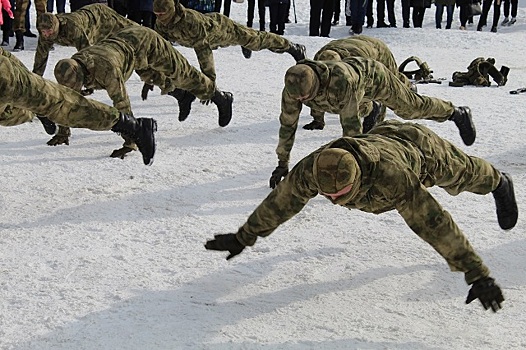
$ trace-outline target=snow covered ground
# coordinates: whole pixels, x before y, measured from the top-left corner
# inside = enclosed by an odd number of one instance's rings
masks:
[[[445,262],[429,245],[414,235],[395,211],[377,216],[334,206],[322,198],[313,199],[299,215],[231,261],[224,260],[226,254],[206,251],[202,245],[216,233],[234,232],[269,192],[268,180],[277,163],[278,120],[284,72],[295,62],[289,55],[262,51],[245,60],[238,46],[215,51],[218,86],[234,94],[234,118],[227,128],[218,128],[216,107],[194,103],[190,117],[183,124],[177,120],[177,101],[154,90],[147,101],[140,100],[141,81],[135,74],[127,83],[135,116],[157,118],[157,152],[153,166],[144,166],[138,151],[122,160],[107,157],[123,141],[113,133],[75,129],[69,146],[50,147],[45,144],[49,137],[38,122],[0,130],[0,349],[386,349],[509,349],[526,347],[526,273],[526,228],[521,216],[516,227],[507,233],[498,228],[492,196],[463,194],[453,198],[437,187],[431,191],[455,219],[490,268],[506,297],[502,310],[495,315],[475,303],[464,305],[468,289],[462,274],[450,272]],[[463,71],[475,57],[495,57],[497,64],[511,67],[507,86],[453,88],[443,84],[418,85],[420,92],[472,107],[478,135],[474,146],[463,146],[454,123],[424,123],[471,154],[485,158],[513,176],[520,211],[526,201],[526,115],[526,95],[509,95],[509,90],[526,86],[526,0],[519,0],[518,22],[511,28],[499,28],[499,33],[475,32],[476,24],[461,32],[457,19],[450,31],[434,29],[434,7],[427,10],[423,29],[364,29],[364,34],[384,39],[399,62],[414,54],[428,62],[436,77],[450,80],[453,71]],[[325,131],[298,130],[291,163],[342,134],[337,115],[327,115]],[[309,58],[330,39],[308,36],[309,5],[307,0],[296,0],[297,23],[287,25],[286,38],[306,45]],[[56,46],[44,77],[53,79],[52,69],[57,60],[72,55],[75,49]],[[36,39],[26,38],[26,50],[15,54],[31,69]],[[231,18],[245,23],[246,3],[232,5]],[[331,38],[347,37],[349,28],[341,25],[332,28]],[[92,97],[110,104],[107,94],[99,90]],[[195,65],[194,51],[177,47]],[[299,124],[311,121],[306,107]],[[397,18],[401,24],[401,11],[397,2]]]

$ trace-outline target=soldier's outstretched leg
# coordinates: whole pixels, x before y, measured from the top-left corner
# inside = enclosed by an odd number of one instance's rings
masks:
[[[127,136],[136,143],[142,155],[144,164],[147,165],[152,165],[156,147],[154,134],[157,130],[157,124],[155,120],[150,118],[134,118],[133,116],[120,113],[118,122],[110,129],[115,132]]]
[[[473,144],[475,140],[476,136],[476,132],[474,124],[472,118],[471,111],[469,107],[456,107],[454,112],[449,119],[453,121],[459,129],[460,135],[464,143],[469,146]]]
[[[186,120],[191,110],[191,105],[196,98],[196,96],[189,92],[181,89],[177,88],[173,91],[167,94],[177,99],[179,108],[179,113],[178,120],[182,122],[182,121]]]
[[[233,97],[232,93],[228,92],[223,92],[219,90],[216,90],[213,97],[211,99],[217,106],[219,114],[219,121],[218,119],[219,126],[223,127],[227,126],[230,122],[232,117],[232,109]]]
[[[495,199],[498,222],[500,227],[505,230],[511,229],[515,226],[518,219],[518,207],[515,199],[514,188],[511,176],[505,173],[501,173],[501,178],[498,186],[492,193]]]

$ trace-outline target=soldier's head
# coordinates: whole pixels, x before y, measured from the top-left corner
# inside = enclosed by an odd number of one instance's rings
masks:
[[[79,92],[80,92],[84,84],[84,73],[81,66],[76,60],[72,59],[61,59],[56,65],[54,70],[54,74],[57,81],[60,84],[68,87]]]
[[[308,101],[314,98],[318,91],[320,82],[316,72],[312,68],[305,64],[298,64],[288,69],[285,75],[284,82],[285,80],[285,89],[291,97],[301,102]]]
[[[328,148],[323,150],[315,157],[313,167],[313,172],[316,183],[317,181],[318,192],[327,197],[333,202],[351,192],[354,186],[359,186],[359,180],[361,176],[361,171],[357,162],[353,155],[349,152],[343,149],[337,148]]]
[[[154,0],[153,7],[153,11],[156,16],[156,20],[162,23],[166,23],[170,22],[175,14],[175,7],[174,0]]]
[[[332,50],[323,50],[318,57],[318,60],[323,61],[339,61],[341,60],[341,56],[336,51]]]
[[[37,18],[37,29],[40,35],[46,39],[55,39],[59,32],[59,20],[54,14],[50,13],[41,13]]]

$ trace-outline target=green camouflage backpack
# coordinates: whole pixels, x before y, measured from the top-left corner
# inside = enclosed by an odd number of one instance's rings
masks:
[[[504,86],[507,81],[507,77],[509,70],[507,66],[502,66],[500,71],[495,68],[495,59],[493,58],[484,59],[483,57],[478,57],[471,62],[467,68],[468,72],[454,72],[452,76],[452,81],[454,86],[470,85],[487,87],[491,85],[490,75],[499,86]]]
[[[408,79],[417,81],[428,80],[432,80],[433,78],[432,74],[430,74],[434,72],[430,68],[428,64],[416,56],[412,56],[403,61],[398,70],[408,78]],[[405,70],[407,65],[412,62],[415,62],[418,67],[416,70],[408,71]]]

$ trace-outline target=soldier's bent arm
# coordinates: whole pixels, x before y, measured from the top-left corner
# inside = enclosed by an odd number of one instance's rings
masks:
[[[119,71],[115,69],[113,74],[105,74],[105,80],[100,85],[105,87],[109,97],[113,100],[113,106],[121,112],[126,113],[131,113],[131,104],[127,92],[125,84],[125,80],[122,75]]]
[[[283,88],[281,103],[281,111],[279,119],[280,120],[279,139],[276,151],[279,161],[288,163],[290,159],[290,153],[294,143],[296,130],[298,126],[299,118],[302,108],[302,104],[301,102],[290,97],[287,91]]]
[[[298,163],[291,171],[277,186],[255,210],[249,217],[237,234],[238,239],[244,246],[252,246],[256,241],[258,237],[265,237],[269,235],[279,226],[299,213],[311,198],[314,198],[318,193],[312,178],[312,171],[313,157],[307,157]]]
[[[398,204],[396,208],[407,224],[416,234],[432,246],[447,262],[452,271],[460,271],[465,273],[465,279],[468,285],[481,278],[489,276],[489,270],[482,260],[476,253],[467,239],[453,220],[450,214],[445,210],[442,207],[423,185],[418,182],[412,190],[408,188],[406,198]]]

